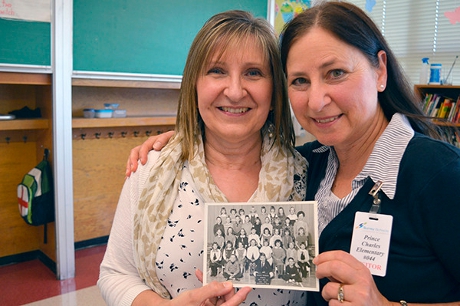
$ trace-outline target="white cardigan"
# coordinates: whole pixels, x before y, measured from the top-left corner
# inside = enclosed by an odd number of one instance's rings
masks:
[[[152,150],[145,166],[139,165],[138,170],[126,179],[120,196],[108,242],[107,249],[101,264],[99,279],[97,284],[101,291],[103,297],[108,305],[114,305],[127,306],[131,305],[136,296],[142,292],[150,289],[139,276],[134,260],[133,239],[133,228],[134,212],[137,207],[137,202],[144,186],[143,182],[148,178],[149,170],[157,160],[159,153]]]
[[[195,269],[203,270],[204,228],[204,204],[203,200],[196,190],[193,180],[189,171],[185,168],[182,174],[182,182],[188,182],[187,188],[181,189],[175,202],[169,225],[165,230],[156,259],[157,263],[156,273],[173,298],[185,290],[201,287],[203,285],[196,278],[194,274]],[[136,296],[145,290],[151,290],[139,276],[134,259],[133,236],[133,225],[134,215],[140,195],[144,188],[144,184],[148,178],[150,170],[158,158],[160,152],[150,151],[146,165],[142,166],[126,180],[121,193],[104,258],[102,262],[98,284],[104,299],[108,305],[131,305]],[[306,305],[306,292],[285,290],[281,291],[266,289],[254,289],[248,296],[243,305],[248,305],[254,302],[259,306],[266,305]]]

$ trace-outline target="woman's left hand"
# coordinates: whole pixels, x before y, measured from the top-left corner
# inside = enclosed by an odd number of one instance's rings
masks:
[[[209,299],[200,306],[225,306],[238,305],[242,303],[246,298],[248,294],[253,288],[247,287],[243,287],[235,293],[234,289],[227,294],[222,296]],[[195,270],[195,274],[199,281],[203,283],[203,273],[200,269]]]
[[[385,305],[392,305],[379,291],[368,268],[354,257],[348,253],[343,251],[331,251],[322,253],[312,261],[316,266],[316,275],[319,279],[327,277],[330,281],[325,286],[322,291],[322,296],[331,306],[336,305],[372,306]],[[343,302],[339,301],[339,292],[342,292]]]

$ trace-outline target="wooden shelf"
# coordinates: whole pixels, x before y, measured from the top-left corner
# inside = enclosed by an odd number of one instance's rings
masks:
[[[123,127],[146,126],[154,126],[175,125],[176,121],[176,116],[154,116],[152,117],[137,117],[115,118],[73,118],[72,123],[72,128],[92,128],[115,127]]]
[[[437,85],[421,84],[417,84],[413,86],[416,88],[429,89],[460,89],[460,85]]]
[[[145,88],[168,89],[180,89],[181,83],[179,82],[170,82],[148,81],[141,81],[123,80],[89,79],[81,79],[75,78],[71,80],[73,86],[101,87],[134,88]]]
[[[49,120],[47,119],[15,119],[13,120],[0,120],[0,131],[13,130],[29,130],[48,129],[49,127]]]
[[[448,96],[454,99],[458,97],[460,90],[460,86],[458,85],[420,85],[420,84],[414,86],[415,93],[419,95],[423,100],[425,93],[437,93],[443,95]]]
[[[433,119],[433,121],[436,125],[450,127],[459,127],[460,129],[460,123],[456,123],[456,124],[449,122],[442,121],[438,119]]]
[[[6,72],[0,72],[0,84],[8,84],[31,85],[51,85],[52,82],[50,74],[42,74],[28,73]]]

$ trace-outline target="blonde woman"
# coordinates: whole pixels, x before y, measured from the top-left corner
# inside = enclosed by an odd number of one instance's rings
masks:
[[[299,291],[262,289],[242,288],[235,294],[230,283],[211,283],[203,288],[199,278],[194,277],[195,270],[203,270],[204,234],[204,202],[272,202],[305,199],[306,162],[293,148],[294,138],[291,119],[276,37],[267,21],[242,11],[230,11],[213,16],[201,29],[192,44],[185,67],[179,101],[175,136],[161,152],[151,152],[146,165],[141,165],[136,173],[126,180],[120,198],[98,283],[104,298],[109,305],[158,305],[162,304],[199,305],[208,301],[220,304],[224,301],[229,305],[245,304],[272,305],[305,305],[305,294]]]

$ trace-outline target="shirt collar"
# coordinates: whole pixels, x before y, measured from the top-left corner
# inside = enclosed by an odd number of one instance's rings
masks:
[[[370,177],[375,182],[380,181],[384,182],[381,189],[390,199],[393,199],[396,191],[397,177],[401,160],[407,146],[414,135],[414,131],[405,115],[395,113],[387,127],[377,141],[371,154],[366,164],[361,172],[356,177],[353,181],[360,181]],[[322,146],[312,151],[315,153],[323,153],[333,148],[326,146]]]

